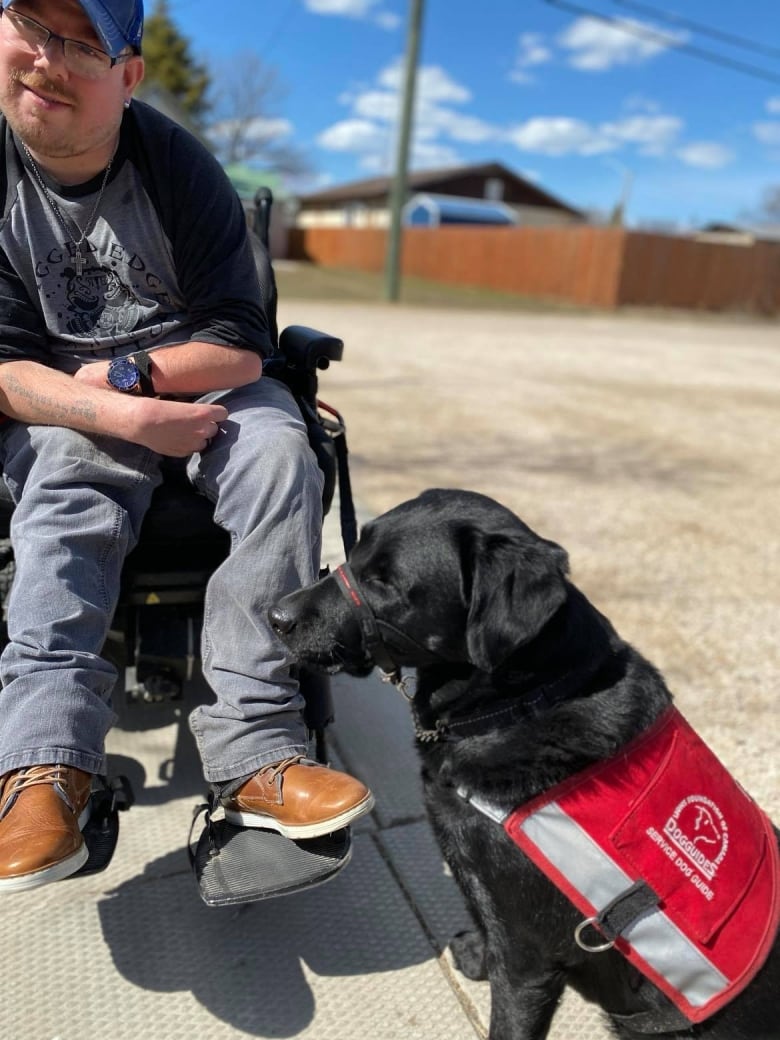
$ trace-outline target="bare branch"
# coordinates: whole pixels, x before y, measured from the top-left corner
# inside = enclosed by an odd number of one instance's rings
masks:
[[[235,56],[212,72],[211,108],[216,118],[209,128],[209,135],[223,163],[260,163],[282,173],[298,174],[311,171],[305,156],[290,142],[293,129],[290,122],[276,114],[286,93],[274,69],[266,65],[255,52],[246,52]]]

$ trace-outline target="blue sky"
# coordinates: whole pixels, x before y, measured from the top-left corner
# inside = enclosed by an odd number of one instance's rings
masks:
[[[756,218],[768,189],[780,186],[780,0],[430,0],[426,0],[421,38],[412,169],[497,160],[578,208],[607,213],[625,192],[628,224],[694,226],[713,220],[748,221]],[[285,88],[265,115],[280,138],[305,153],[314,173],[304,188],[312,189],[392,171],[410,4],[405,0],[206,0],[169,0],[170,13],[198,59],[239,76],[252,50]],[[631,31],[584,15],[585,9],[628,25]],[[712,60],[697,59],[689,51],[706,52]]]

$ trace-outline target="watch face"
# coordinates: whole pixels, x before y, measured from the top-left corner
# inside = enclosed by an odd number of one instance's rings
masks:
[[[133,360],[126,358],[117,358],[110,363],[108,371],[108,382],[117,390],[126,392],[135,389],[139,382],[139,373],[136,365]]]

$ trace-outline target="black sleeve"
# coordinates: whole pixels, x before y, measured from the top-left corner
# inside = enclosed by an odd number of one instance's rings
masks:
[[[275,350],[262,302],[262,296],[243,207],[229,179],[215,158],[189,133],[142,104],[132,103],[136,113],[135,155],[143,157],[139,166],[147,191],[155,203],[164,228],[172,244],[177,277],[194,323],[193,339],[242,347],[266,356]]]
[[[39,312],[34,306],[20,277],[12,266],[4,249],[0,247],[0,362],[18,360],[31,360],[51,365],[51,358],[47,347],[48,339],[43,320]],[[10,129],[4,117],[0,117],[0,152],[4,161],[0,165],[0,211],[2,215],[0,222],[4,225],[11,207],[16,197],[16,182],[22,174],[12,141]]]
[[[41,317],[32,304],[21,280],[10,264],[4,250],[0,249],[0,361],[29,360],[51,365],[51,355],[47,348],[47,336]]]

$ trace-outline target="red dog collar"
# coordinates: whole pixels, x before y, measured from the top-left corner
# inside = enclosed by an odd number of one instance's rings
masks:
[[[691,1023],[702,1022],[738,995],[759,971],[772,947],[780,919],[780,855],[771,822],[733,778],[675,708],[670,708],[647,730],[611,760],[594,765],[519,808],[501,822],[510,837],[588,919],[578,929],[580,946],[594,952],[613,946],[664,992]],[[587,944],[581,932],[587,923],[596,927],[587,934],[597,941]],[[492,813],[473,798],[473,805]]]

